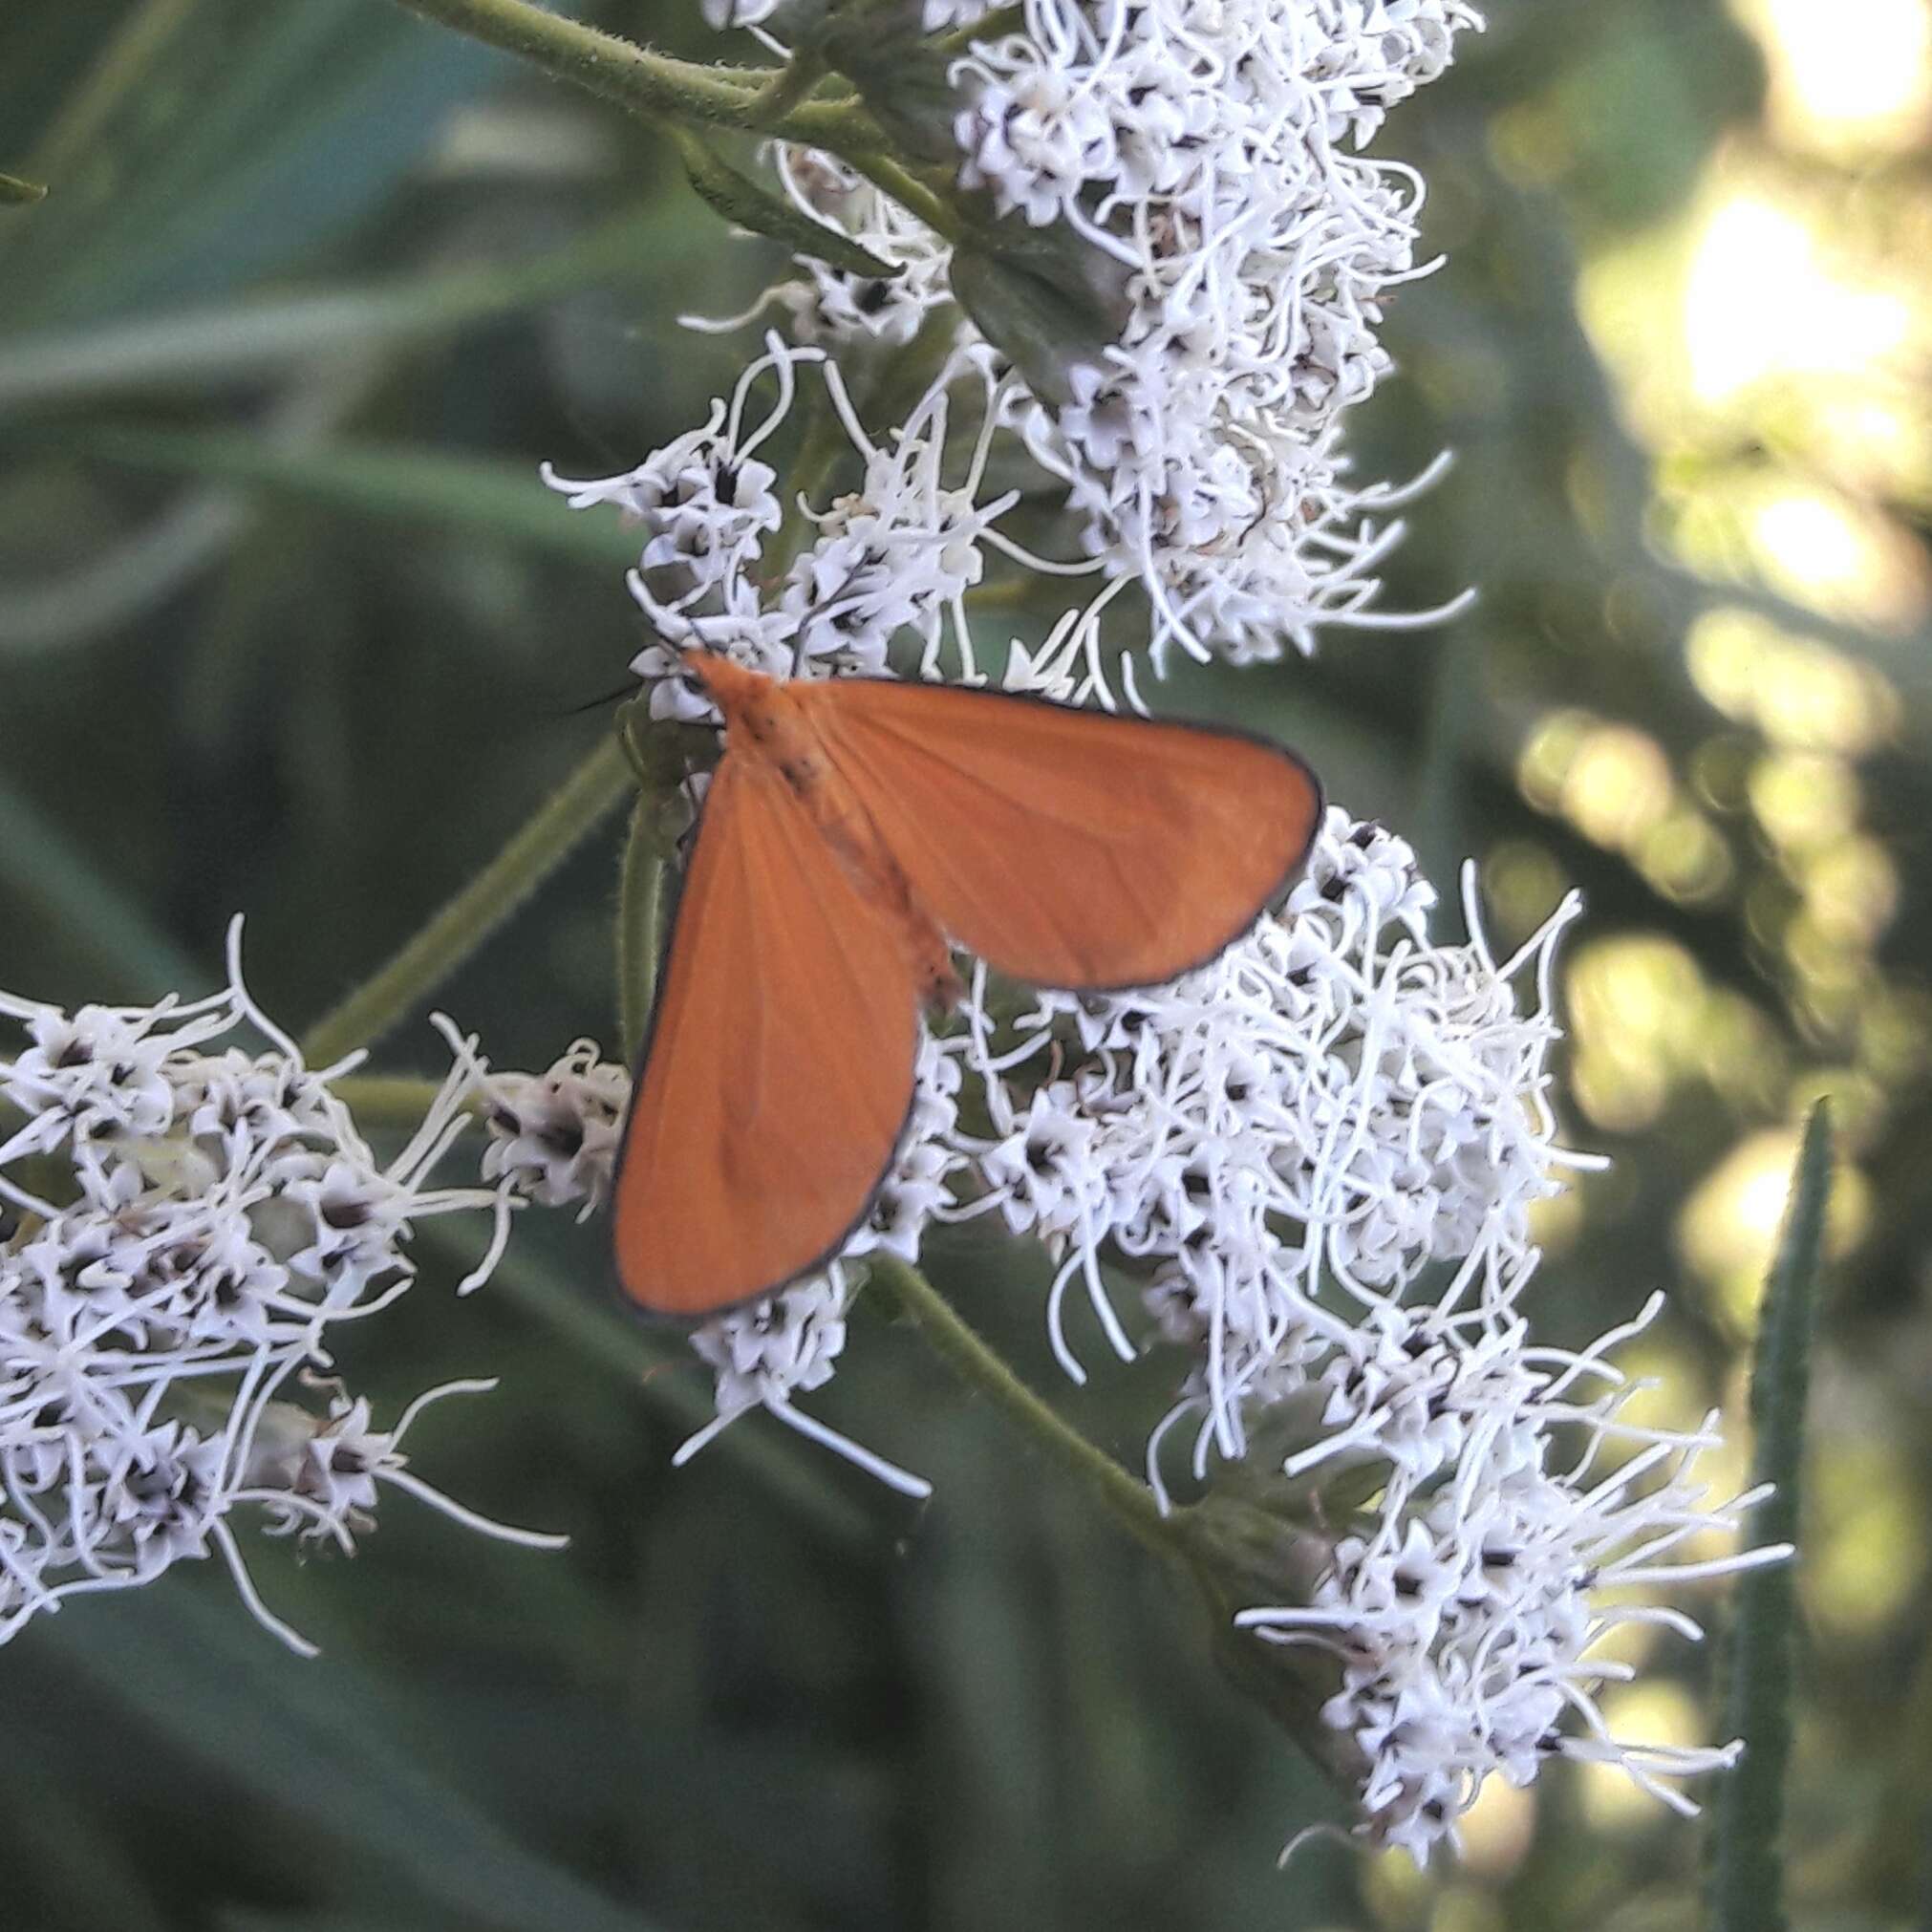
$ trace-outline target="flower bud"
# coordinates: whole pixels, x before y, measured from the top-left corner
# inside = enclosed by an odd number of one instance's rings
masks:
[[[1333,1651],[1325,1646],[1279,1643],[1236,1621],[1238,1612],[1257,1602],[1305,1602],[1332,1563],[1332,1541],[1319,1531],[1241,1495],[1215,1492],[1173,1516],[1188,1565],[1207,1610],[1212,1652],[1222,1675],[1269,1713],[1311,1758],[1352,1795],[1363,1790],[1370,1766],[1353,1738],[1322,1721],[1322,1707],[1341,1686],[1342,1677]]]
[[[1034,231],[1012,220],[980,227],[956,246],[950,270],[952,290],[985,336],[1016,364],[1036,397],[1064,406],[1092,394],[1108,350],[1119,339],[1127,315],[1125,268],[1064,226]]]

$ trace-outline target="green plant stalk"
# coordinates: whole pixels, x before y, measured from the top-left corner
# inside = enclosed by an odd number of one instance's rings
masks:
[[[1011,5],[997,10],[971,25],[959,28],[938,39],[935,44],[945,54],[964,53],[977,41],[996,41],[1024,30],[1026,23],[1026,11],[1023,5]]]
[[[618,908],[615,925],[617,995],[621,1052],[627,1063],[635,1063],[655,999],[666,881],[660,826],[661,800],[642,795],[633,808],[620,871]]]
[[[895,201],[952,244],[958,244],[966,228],[952,204],[898,161],[875,149],[843,150],[843,158]]]
[[[384,966],[312,1026],[300,1043],[310,1065],[326,1065],[378,1038],[466,959],[563,861],[589,831],[628,794],[634,781],[614,735],[605,739],[498,854]]]
[[[753,124],[762,127],[783,119],[811,93],[827,73],[825,63],[814,54],[801,51],[773,74],[747,104],[747,110],[755,117]]]
[[[127,12],[78,85],[62,99],[48,132],[41,137],[29,162],[34,176],[56,180],[79,169],[114,118],[138,106],[153,62],[196,11],[197,0],[144,0]]]
[[[1795,1578],[1791,1564],[1774,1564],[1750,1572],[1739,1580],[1724,1668],[1726,1735],[1744,1740],[1745,1753],[1718,1789],[1712,1813],[1707,1877],[1708,1921],[1713,1932],[1782,1932],[1788,1922],[1782,1900],[1784,1793],[1793,1734]],[[1750,1413],[1755,1438],[1753,1481],[1775,1484],[1775,1492],[1752,1514],[1752,1535],[1768,1544],[1796,1541],[1811,1341],[1820,1291],[1833,1150],[1829,1107],[1821,1101],[1807,1125],[1782,1240],[1765,1290],[1750,1393]]]
[[[557,79],[571,83],[637,114],[769,134],[837,150],[870,124],[848,105],[804,102],[773,112],[771,95],[777,84],[765,75],[673,58],[519,0],[396,0],[405,9],[524,59]]]
[[[359,1130],[413,1133],[442,1090],[440,1083],[422,1077],[351,1074],[339,1077],[330,1084],[331,1090],[350,1110]],[[472,1094],[462,1102],[462,1110],[480,1120],[484,1105],[480,1095]]]
[[[1061,1466],[1097,1492],[1116,1516],[1146,1545],[1164,1556],[1185,1560],[1185,1550],[1172,1523],[1162,1513],[1152,1492],[1066,1422],[1024,1384],[918,1271],[894,1256],[875,1255],[866,1257],[869,1279],[884,1286],[912,1320],[931,1347],[965,1385],[987,1398]]]
[[[47,191],[45,184],[0,173],[0,204],[33,204],[45,198]]]

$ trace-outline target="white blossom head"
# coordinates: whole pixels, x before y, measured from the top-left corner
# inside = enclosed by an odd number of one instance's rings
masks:
[[[237,1531],[252,1515],[268,1528],[340,1543],[373,1522],[378,1483],[405,1487],[469,1522],[473,1519],[402,1470],[395,1445],[408,1420],[380,1436],[366,1406],[331,1377],[330,1328],[378,1313],[414,1279],[411,1235],[422,1218],[482,1209],[497,1216],[496,1239],[466,1287],[486,1277],[507,1234],[504,1201],[493,1191],[436,1187],[431,1174],[464,1126],[461,1100],[469,1073],[460,1065],[397,1155],[379,1162],[332,1084],[358,1060],[317,1071],[251,999],[240,976],[239,924],[230,932],[228,986],[204,999],[71,1012],[0,993],[0,1014],[28,1042],[0,1063],[0,1101],[20,1117],[0,1151],[0,1641],[71,1594],[147,1583],[177,1560],[221,1555],[256,1618],[300,1650],[309,1647],[266,1609],[249,1578]],[[227,1043],[249,1029],[267,1047]]]
[[[654,633],[632,666],[650,685],[651,717],[717,721],[709,697],[680,667],[679,652],[701,647],[768,675],[815,677],[846,673],[890,676],[894,642],[916,648],[921,676],[937,677],[948,646],[965,681],[978,680],[964,597],[981,580],[989,549],[1042,570],[1058,568],[1020,548],[996,526],[1020,498],[1018,490],[990,491],[987,475],[1005,385],[982,346],[955,352],[892,433],[876,440],[862,424],[835,362],[821,348],[786,346],[774,335],[744,374],[729,405],[717,402],[706,426],[668,444],[633,472],[592,483],[546,477],[578,507],[615,503],[639,518],[650,534],[629,581]],[[811,534],[781,572],[762,569],[762,534],[779,524],[774,471],[750,456],[773,436],[795,403],[801,371],[822,383],[826,405],[858,466],[855,486],[818,505],[800,501],[799,511]],[[746,429],[752,397],[768,376],[776,389],[770,408],[755,429]]]
[[[1184,1406],[1203,1420],[1196,1456],[1241,1453],[1246,1407],[1280,1400],[1358,1323],[1402,1299],[1430,1267],[1455,1267],[1454,1298],[1495,1299],[1532,1260],[1528,1210],[1578,1158],[1556,1148],[1545,1060],[1556,1030],[1549,1000],[1553,946],[1577,908],[1568,904],[1516,957],[1497,965],[1483,943],[1439,945],[1428,934],[1435,895],[1399,837],[1332,807],[1288,902],[1211,964],[1165,988],[1098,998],[1045,991],[998,1033],[975,1023],[968,1063],[979,1075],[992,1134],[963,1146],[977,1184],[969,1213],[998,1212],[1012,1231],[1035,1233],[1062,1261],[1048,1315],[1056,1351],[1072,1374],[1082,1373],[1063,1328],[1061,1296],[1084,1284],[1107,1338],[1124,1356],[1134,1346],[1100,1278],[1103,1261],[1130,1266],[1148,1281],[1148,1303],[1164,1334],[1200,1350]],[[1521,1012],[1516,981],[1533,968],[1537,1006]]]
[[[962,182],[1032,225],[1063,225],[1125,270],[1129,297],[1127,324],[1101,362],[1074,375],[1072,399],[1012,395],[1008,419],[1036,461],[1063,483],[1089,552],[1111,571],[1140,577],[1154,603],[1156,655],[1170,642],[1244,660],[1310,647],[1321,626],[1428,623],[1446,613],[1378,614],[1376,567],[1403,532],[1380,517],[1404,492],[1349,486],[1335,442],[1342,413],[1367,397],[1391,364],[1377,336],[1386,291],[1427,271],[1414,258],[1423,182],[1410,168],[1359,154],[1388,105],[1444,70],[1457,32],[1481,24],[1463,0],[1280,7],[1268,0],[1232,0],[1206,11],[1188,0],[1027,0],[1024,30],[976,44],[955,64]]]
[[[1789,1557],[1788,1545],[1710,1557],[1685,1547],[1713,1534],[1733,1539],[1761,1490],[1717,1504],[1695,1478],[1698,1457],[1718,1445],[1714,1415],[1691,1432],[1638,1427],[1622,1413],[1639,1390],[1610,1357],[1657,1314],[1661,1299],[1580,1354],[1535,1346],[1514,1312],[1492,1310],[1454,1320],[1420,1310],[1380,1324],[1367,1348],[1338,1357],[1313,1447],[1288,1458],[1282,1473],[1302,1486],[1301,1513],[1347,1528],[1301,1533],[1293,1599],[1243,1608],[1234,1628],[1273,1647],[1303,1686],[1326,1685],[1320,1714],[1358,1787],[1361,1833],[1427,1862],[1437,1847],[1457,1845],[1457,1824],[1492,1774],[1527,1786],[1552,1757],[1609,1762],[1682,1814],[1697,1807],[1674,1783],[1733,1763],[1738,1746],[1668,1748],[1618,1741],[1597,1702],[1602,1685],[1629,1677],[1629,1666],[1595,1653],[1621,1624],[1655,1624],[1695,1642],[1701,1629],[1682,1611],[1642,1595]]]

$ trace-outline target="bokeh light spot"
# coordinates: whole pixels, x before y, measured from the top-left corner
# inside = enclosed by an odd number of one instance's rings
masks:
[[[1806,1606],[1821,1624],[1848,1636],[1867,1635],[1883,1628],[1921,1587],[1927,1559],[1927,1530],[1924,1504],[1915,1486],[1910,1458],[1894,1445],[1872,1440],[1850,1440],[1828,1428],[1817,1430],[1799,1582]]]
[[[1770,69],[1770,114],[1774,129],[1787,143],[1833,155],[1909,147],[1923,138],[1932,120],[1932,12],[1922,0],[1741,0],[1738,12],[1761,37]]]
[[[1717,1311],[1737,1335],[1750,1333],[1783,1221],[1799,1139],[1795,1127],[1763,1129],[1746,1137],[1710,1170],[1684,1206],[1679,1222],[1679,1244],[1686,1265],[1712,1286]],[[1857,1241],[1869,1217],[1869,1185],[1855,1168],[1842,1160],[1835,1172],[1827,1220],[1827,1247],[1833,1255],[1842,1255]]]

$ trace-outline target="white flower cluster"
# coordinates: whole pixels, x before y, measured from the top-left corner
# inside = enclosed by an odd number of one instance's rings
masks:
[[[1308,1386],[1334,1349],[1355,1345],[1358,1319],[1390,1307],[1430,1264],[1457,1262],[1457,1290],[1500,1299],[1533,1263],[1527,1211],[1556,1186],[1553,1169],[1588,1161],[1556,1148],[1543,1058],[1556,1031],[1547,1006],[1553,945],[1576,908],[1569,902],[1516,956],[1498,967],[1482,945],[1433,946],[1426,923],[1436,895],[1400,838],[1332,808],[1289,903],[1212,964],[1165,988],[1102,997],[1041,990],[1020,1015],[995,1027],[982,967],[952,1030],[923,1041],[915,1104],[895,1168],[843,1259],[883,1249],[913,1261],[930,1222],[998,1213],[1011,1232],[1035,1234],[1061,1260],[1046,1310],[1054,1348],[1071,1378],[1085,1379],[1064,1331],[1064,1292],[1083,1282],[1106,1334],[1124,1360],[1138,1350],[1102,1278],[1104,1264],[1137,1272],[1160,1333],[1198,1351],[1201,1364],[1174,1416],[1201,1414],[1194,1467],[1244,1450],[1244,1410]],[[546,1075],[487,1078],[485,1177],[547,1205],[605,1198],[628,1078],[581,1041]],[[800,1323],[758,1306],[700,1330],[699,1351],[720,1370],[720,1414],[822,1384],[843,1342],[823,1320],[803,1350]],[[1008,673],[1033,690],[1093,689],[1091,627]],[[843,1277],[829,1300],[820,1282],[786,1291],[821,1317],[843,1313]],[[969,1074],[992,1133],[977,1136],[961,1126],[959,1098]],[[1519,1014],[1513,980],[1529,964],[1538,969],[1538,1010]],[[755,1356],[754,1338],[776,1338],[770,1356]]]
[[[895,1170],[844,1258],[884,1249],[914,1261],[929,1222],[998,1213],[1012,1232],[1035,1234],[1061,1261],[1047,1309],[1054,1347],[1070,1376],[1084,1379],[1063,1322],[1064,1291],[1082,1281],[1109,1341],[1128,1360],[1138,1347],[1104,1285],[1103,1264],[1133,1268],[1162,1334],[1199,1350],[1200,1366],[1179,1410],[1203,1414],[1195,1466],[1204,1472],[1212,1446],[1241,1454],[1245,1408],[1306,1385],[1320,1360],[1360,1332],[1327,1304],[1338,1291],[1355,1316],[1389,1307],[1429,1264],[1458,1261],[1458,1282],[1495,1299],[1532,1263],[1527,1209],[1555,1187],[1553,1166],[1582,1160],[1555,1148],[1542,1058],[1556,1030],[1547,1011],[1551,949],[1575,908],[1568,904],[1518,955],[1499,968],[1481,946],[1431,946],[1426,921],[1435,896],[1401,839],[1332,809],[1288,904],[1211,965],[1165,988],[1099,998],[1041,990],[1020,1017],[994,1028],[982,968],[952,1031],[924,1041],[916,1102]],[[541,1079],[496,1075],[488,1084],[486,1175],[547,1204],[604,1196],[626,1076],[583,1042]],[[822,1382],[841,1342],[823,1339],[800,1355],[796,1324],[757,1310],[722,1318],[721,1340],[699,1350],[736,1380],[720,1385],[720,1413]],[[1066,689],[1092,651],[1090,634],[1069,630],[1059,648],[1018,667],[1031,689]],[[1519,1015],[1512,980],[1530,962],[1539,969],[1539,1010]],[[957,1102],[969,1073],[991,1134],[966,1131]],[[754,1368],[749,1337],[778,1337],[775,1355]],[[791,1292],[831,1309],[816,1284]]]
[[[462,1128],[462,1073],[444,1086],[406,1148],[381,1167],[330,1084],[351,1064],[316,1071],[247,997],[239,972],[239,924],[230,934],[228,988],[205,999],[146,1007],[61,1009],[0,994],[0,1014],[25,1034],[26,1046],[1,1064],[0,1214],[0,1642],[69,1595],[147,1583],[178,1559],[222,1555],[251,1612],[298,1650],[310,1647],[265,1609],[249,1579],[235,1531],[238,1511],[253,1505],[268,1531],[348,1548],[372,1522],[379,1482],[407,1490],[486,1530],[407,1471],[399,1442],[426,1402],[480,1384],[454,1384],[419,1399],[387,1430],[330,1375],[329,1328],[376,1313],[406,1289],[415,1272],[406,1245],[418,1218],[481,1207],[498,1214],[497,1241],[465,1288],[485,1277],[506,1234],[505,1203],[490,1190],[432,1188],[430,1174]],[[249,1025],[269,1042],[266,1053],[215,1044]]]
[[[993,525],[1018,502],[1018,490],[986,496],[986,474],[1000,389],[983,349],[958,352],[889,440],[875,443],[859,421],[835,365],[818,348],[791,348],[771,337],[765,354],[745,370],[730,404],[716,402],[706,425],[663,447],[634,471],[601,481],[544,477],[578,508],[615,503],[642,526],[646,536],[630,585],[655,633],[632,668],[652,684],[652,716],[716,719],[708,698],[678,671],[677,652],[698,645],[775,676],[888,675],[888,645],[903,631],[920,641],[922,676],[934,676],[949,638],[965,676],[975,676],[963,594],[981,578],[989,547],[1039,571],[1056,568],[1006,539]],[[764,555],[764,538],[781,525],[774,471],[755,456],[791,410],[800,367],[816,369],[837,421],[865,466],[861,485],[806,515],[816,534],[795,556],[775,567]],[[975,441],[956,481],[946,474],[961,384],[977,389],[979,407]],[[751,393],[767,374],[778,387],[771,409],[755,428],[745,423]]]
[[[1204,1470],[1211,1437],[1227,1455],[1242,1453],[1244,1405],[1281,1399],[1354,1315],[1385,1306],[1432,1263],[1458,1261],[1465,1277],[1500,1284],[1528,1265],[1530,1203],[1555,1189],[1556,1149],[1543,1057],[1556,1035],[1547,982],[1556,937],[1578,909],[1569,901],[1514,958],[1497,967],[1479,936],[1465,947],[1431,944],[1427,923],[1435,896],[1403,840],[1332,807],[1288,904],[1210,965],[1167,988],[1099,998],[1043,991],[1008,1040],[974,1042],[998,1139],[973,1152],[985,1188],[971,1212],[999,1211],[1012,1230],[1036,1232],[1063,1256],[1051,1307],[1054,1344],[1069,1373],[1080,1374],[1059,1319],[1063,1292],[1080,1277],[1116,1350],[1132,1350],[1101,1279],[1102,1258],[1119,1258],[1148,1279],[1147,1299],[1169,1339],[1200,1347],[1200,1372],[1184,1406],[1205,1412],[1195,1465]],[[1530,964],[1538,968],[1537,1010],[1519,1015],[1513,981]],[[1050,1065],[1053,1077],[1027,1090],[1028,1070]]]
[[[685,328],[719,334],[744,325],[771,305],[788,315],[793,335],[801,342],[834,346],[878,344],[899,347],[911,341],[931,316],[952,305],[949,246],[930,227],[844,162],[821,151],[773,142],[772,161],[784,193],[806,217],[829,225],[896,273],[884,277],[860,275],[803,253],[796,258],[803,276],[769,289],[745,313],[724,318],[680,317]]]
[[[1493,1773],[1523,1787],[1553,1755],[1617,1764],[1644,1790],[1686,1815],[1697,1807],[1661,1778],[1686,1778],[1733,1763],[1738,1749],[1646,1746],[1615,1739],[1595,1698],[1604,1682],[1628,1680],[1630,1666],[1590,1654],[1620,1624],[1660,1624],[1694,1641],[1703,1633],[1684,1613],[1624,1596],[1788,1558],[1785,1545],[1702,1558],[1685,1546],[1714,1535],[1729,1544],[1760,1491],[1714,1507],[1692,1478],[1698,1454],[1719,1445],[1714,1413],[1693,1433],[1640,1428],[1621,1417],[1639,1389],[1607,1358],[1617,1344],[1646,1326],[1663,1303],[1657,1296],[1638,1319],[1578,1354],[1534,1346],[1509,1299],[1458,1310],[1450,1296],[1432,1308],[1384,1308],[1334,1350],[1322,1371],[1319,1441],[1285,1464],[1290,1475],[1325,1464],[1368,1470],[1383,1487],[1369,1519],[1340,1537],[1309,1602],[1250,1608],[1235,1621],[1274,1643],[1314,1645],[1338,1659],[1342,1686],[1323,1706],[1322,1720],[1353,1741],[1368,1767],[1362,1792],[1363,1831],[1427,1862]]]
[[[1424,182],[1410,167],[1361,153],[1391,105],[1444,73],[1458,32],[1482,24],[1464,0],[1026,0],[1023,31],[976,42],[954,65],[962,186],[1034,227],[1060,225],[1116,263],[1126,288],[1126,325],[1094,362],[1090,347],[1067,370],[1072,400],[1033,396],[1016,379],[1001,391],[1003,423],[1063,489],[1085,550],[1111,573],[1142,580],[1156,611],[1151,645],[1157,663],[1170,641],[1243,660],[1311,649],[1322,626],[1391,627],[1434,622],[1459,607],[1404,616],[1376,612],[1380,565],[1404,533],[1384,516],[1440,473],[1436,465],[1405,489],[1352,486],[1339,440],[1343,412],[1370,394],[1390,362],[1378,338],[1387,291],[1430,270],[1414,257]],[[777,146],[778,174],[794,202],[902,271],[893,279],[859,281],[801,256],[805,277],[770,290],[808,342],[907,341],[948,298],[949,247],[922,222],[832,158]],[[974,24],[987,9],[927,0],[927,31]]]
[[[1013,419],[1037,461],[1063,481],[1089,549],[1117,570],[1141,572],[1159,612],[1154,648],[1170,636],[1199,655],[1275,656],[1285,640],[1308,651],[1320,625],[1375,623],[1376,565],[1401,534],[1362,521],[1395,493],[1351,490],[1336,444],[1342,411],[1369,395],[1390,362],[1378,338],[1385,292],[1422,272],[1413,256],[1424,183],[1409,167],[1358,154],[1390,102],[1443,71],[1456,32],[1478,21],[1462,0],[1312,0],[1292,7],[1262,0],[1028,0],[1025,32],[977,46],[955,70],[970,98],[958,120],[964,181],[1036,225],[1063,222],[1122,263],[1129,278],[1129,320],[1100,366],[1075,371],[1073,405],[1017,402]]]

